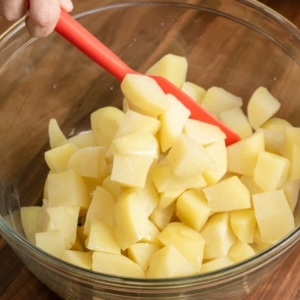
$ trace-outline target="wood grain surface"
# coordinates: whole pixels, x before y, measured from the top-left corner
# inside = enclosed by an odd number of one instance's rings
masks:
[[[22,263],[7,244],[5,240],[0,235],[0,300],[45,300],[49,299],[53,300],[60,299],[38,280],[32,274]],[[268,281],[265,282],[249,295],[245,300],[296,300],[300,299],[300,243],[290,256]],[[300,0],[260,0],[266,5],[272,8],[294,23],[298,27],[300,27]],[[4,32],[12,23],[6,21],[0,17],[0,33]]]

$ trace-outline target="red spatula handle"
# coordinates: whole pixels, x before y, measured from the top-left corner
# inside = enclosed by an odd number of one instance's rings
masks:
[[[128,66],[117,56],[75,20],[65,11],[61,10],[61,15],[55,29],[58,33],[70,42],[89,57],[97,63],[103,68],[114,76],[121,82],[127,73],[137,73]]]

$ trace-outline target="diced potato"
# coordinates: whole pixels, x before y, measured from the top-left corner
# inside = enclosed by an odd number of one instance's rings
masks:
[[[129,258],[136,263],[141,267],[143,271],[146,271],[149,265],[149,262],[151,257],[155,252],[159,250],[160,247],[156,244],[150,243],[136,243],[128,248],[128,258]]]
[[[119,109],[114,107],[109,106],[107,107],[101,108],[91,114],[91,123],[92,131],[94,135],[99,146],[103,146],[107,148],[111,143],[119,127],[125,116],[124,112]]]
[[[250,136],[253,132],[253,131],[247,117],[243,111],[240,107],[237,107],[232,109],[221,112],[219,116],[220,121],[226,125],[234,131],[242,138],[244,138]]]
[[[136,193],[128,192],[124,192],[119,198],[114,208],[113,215],[113,224],[114,232],[116,236],[118,242],[122,250],[125,250],[129,247],[138,242],[152,230],[152,227],[148,218]]]
[[[265,192],[253,181],[253,177],[251,176],[250,176],[243,175],[239,177],[240,181],[246,186],[249,191],[251,195],[260,193]]]
[[[187,60],[185,57],[179,56],[172,54],[166,54],[146,71],[147,76],[148,75],[154,75],[163,77],[167,79],[176,86],[180,88],[181,88],[186,79],[187,70],[188,66]]]
[[[149,133],[138,133],[134,132],[114,139],[110,147],[106,156],[113,156],[114,154],[125,155],[137,155],[144,156],[152,158],[157,159],[159,155],[159,147],[157,139],[153,135]]]
[[[196,274],[195,268],[189,263],[187,259],[183,257],[181,253],[173,246],[169,244],[169,246],[164,247],[157,251],[151,256],[148,270],[146,274],[146,278],[166,278],[179,277],[191,275]]]
[[[77,266],[81,268],[84,268],[90,270],[92,269],[92,252],[85,252],[70,250],[65,250],[62,255],[61,259],[69,263]]]
[[[149,220],[153,222],[156,227],[161,230],[170,223],[171,220],[173,215],[174,215],[175,211],[176,208],[175,203],[173,203],[169,205],[169,206],[162,210],[157,207],[155,208],[149,217]]]
[[[181,89],[184,92],[195,101],[200,104],[201,104],[204,97],[206,93],[206,90],[198,85],[188,81],[184,82]]]
[[[290,127],[286,127],[285,132],[284,143],[283,152],[283,156],[287,158],[290,162],[290,167],[288,179],[294,181],[292,180],[296,180],[300,179],[300,128]]]
[[[60,258],[62,257],[65,250],[66,250],[65,245],[65,239],[63,235],[60,231],[56,230],[58,231],[52,231],[42,232],[36,233],[36,237],[35,235],[36,240],[35,245],[39,248],[53,256]]]
[[[251,200],[249,191],[246,187],[240,180],[237,176],[232,176],[228,178],[219,182],[214,185],[204,188],[203,191],[208,201],[208,207],[214,212],[231,211],[233,210],[246,209],[251,207]]]
[[[77,235],[74,243],[70,249],[69,250],[77,251],[81,251],[81,252],[85,251],[85,248],[80,239]],[[78,227],[77,228],[78,230]]]
[[[202,264],[201,271],[200,273],[206,273],[222,269],[231,265],[235,263],[234,261],[229,258],[230,257],[224,256],[226,257],[222,257],[211,260],[206,262]]]
[[[50,119],[48,127],[48,131],[50,146],[52,149],[56,147],[61,145],[66,142],[67,138],[66,137],[61,130],[58,124],[56,119]]]
[[[120,184],[116,182],[111,180],[111,176],[109,174],[102,182],[102,187],[106,189],[114,198],[116,201],[120,195],[123,191],[123,190]]]
[[[290,163],[288,159],[278,155],[264,151],[263,151],[258,154],[257,164],[256,162],[253,177],[253,181],[260,187],[265,191],[273,191],[282,186],[282,184],[286,181],[290,167]]]
[[[280,118],[276,117],[272,117],[274,118],[271,118],[263,124],[262,123],[261,128],[275,131],[284,133],[286,127],[293,127],[287,120]]]
[[[100,186],[98,186],[95,191],[86,215],[84,227],[84,234],[86,235],[89,233],[90,229],[90,225],[92,220],[95,219],[99,221],[103,222],[109,225],[112,225],[113,221],[113,216],[112,218],[114,208],[116,201],[110,193],[104,188]]]
[[[149,216],[158,205],[159,201],[159,195],[153,184],[151,180],[147,179],[144,188],[132,188],[131,191],[136,193],[138,197],[147,216]]]
[[[269,192],[253,195],[253,202],[255,214],[257,222],[263,241],[272,241],[277,240],[283,237],[290,232],[295,228],[294,217],[292,213],[286,198],[284,194],[283,190],[278,190]]]
[[[114,138],[117,138],[128,134],[135,133],[146,133],[155,135],[158,131],[160,127],[160,121],[155,118],[151,117],[141,114],[129,109],[129,110],[126,111],[124,118],[121,123],[116,133]]]
[[[97,251],[107,252],[111,253],[120,254],[121,250],[119,245],[116,239],[112,226],[109,225],[103,222],[99,221],[95,219],[92,219],[90,223],[90,228],[88,236],[85,243],[87,249]]]
[[[138,187],[143,188],[145,185],[148,173],[151,166],[154,160],[153,158],[145,156],[135,155],[123,155],[115,154],[114,156],[112,172],[111,173],[111,180],[119,183],[126,186],[133,187]]]
[[[187,226],[182,223],[176,222],[172,222],[167,225],[158,236],[158,238],[163,245],[166,246],[172,245],[185,257],[198,273],[200,271],[203,258],[204,245],[205,243],[204,239],[199,232]]]
[[[262,131],[258,131],[250,136],[238,142],[227,147],[227,165],[228,163],[227,171],[236,173],[244,175],[252,176],[253,174],[258,155],[260,152],[265,150],[264,145],[264,136]]]
[[[251,245],[255,252],[258,253],[268,248],[274,244],[274,241],[267,241],[263,240],[263,239],[259,230],[258,226],[257,225],[255,232],[254,239],[254,243],[252,244]]]
[[[76,171],[80,175],[85,177],[89,177],[96,178],[100,182],[109,175],[106,163],[104,158],[105,154],[106,148],[102,146],[96,147],[89,147],[80,149],[72,155],[69,161],[68,165],[68,169]]]
[[[184,133],[195,140],[197,142],[203,146],[207,146],[216,142],[220,140],[225,140],[226,136],[220,128],[214,125],[196,120],[192,119],[188,119],[185,124],[183,129],[183,133]]]
[[[157,237],[160,232],[160,231],[150,220],[149,226],[150,224],[150,231],[138,242],[145,243],[151,243],[156,244],[160,246],[161,245]]]
[[[176,214],[179,219],[186,225],[198,231],[201,231],[208,219],[211,213],[211,211],[209,207],[206,199],[203,193],[199,191],[195,190],[187,190],[181,195],[179,197],[176,203]]]
[[[204,188],[207,184],[202,175],[200,174],[194,177],[184,179],[176,176],[172,171],[169,164],[163,164],[154,168],[151,174],[151,177],[155,186],[159,193],[168,191],[181,189],[183,190],[191,188]]]
[[[48,174],[48,187],[49,207],[53,207],[71,205],[76,205],[80,206],[80,216],[84,215],[89,207],[90,201],[90,196],[86,185],[84,181],[80,175],[72,170],[60,173]]]
[[[255,215],[253,210],[251,209],[247,209],[245,210],[241,210],[231,211],[230,214],[230,221],[231,227],[234,233],[240,241],[247,243],[253,243],[254,239],[255,231],[257,225]]]
[[[283,190],[287,200],[292,212],[294,212],[299,196],[300,184],[300,180],[295,180],[297,181],[285,181],[284,183],[281,187]]]
[[[177,200],[177,199],[184,191],[184,189],[180,189],[178,190],[170,190],[160,193],[160,197],[158,207],[158,209],[162,210],[166,208],[170,205]]]
[[[273,117],[280,107],[280,102],[264,87],[259,87],[252,95],[247,106],[247,113],[250,124],[255,129],[259,127],[272,117]]]
[[[92,130],[87,130],[89,131],[82,132],[76,135],[69,138],[68,138],[67,142],[72,144],[76,146],[79,150],[80,149],[88,147],[94,147],[98,146],[98,144],[94,134]]]
[[[218,87],[212,87],[207,90],[207,91],[202,101],[201,105],[208,111],[217,117],[219,117],[220,112],[234,108],[241,107],[242,105],[242,100],[241,98],[230,93],[222,88]]]
[[[255,255],[255,251],[253,249],[248,243],[238,240],[237,240],[228,251],[228,257],[235,262],[239,262],[249,258]]]
[[[180,134],[173,146],[170,150],[166,156],[170,166],[175,175],[179,177],[184,179],[194,177],[205,172],[212,171],[216,171],[216,163],[213,159],[208,153],[203,146],[199,144],[194,140],[185,134]]]
[[[166,98],[169,104],[169,109],[162,113],[159,117],[161,124],[160,129],[158,133],[160,145],[162,152],[166,152],[170,147],[172,147],[180,133],[182,132],[183,128],[191,113],[177,98],[170,94],[166,94]]]
[[[204,259],[213,259],[223,257],[227,255],[229,248],[236,242],[236,238],[231,228],[229,216],[229,212],[224,212],[222,213],[217,213],[211,216],[205,225],[201,233],[205,240],[204,255]]]
[[[216,165],[216,170],[213,170],[202,173],[202,174],[208,185],[212,185],[218,182],[225,174],[227,170],[227,154],[226,145],[224,140],[220,140],[218,141],[213,143],[205,148],[206,151],[209,155],[214,161]]]
[[[137,264],[128,258],[120,254],[116,254],[103,252],[94,251],[92,257],[92,270],[97,272],[109,274],[117,276],[133,277],[138,278],[144,278],[145,274],[141,267]]]
[[[80,208],[79,206],[71,205],[67,206],[65,206],[51,207],[47,208],[47,211],[52,221],[57,229],[62,233],[65,239],[66,245],[65,249],[70,249],[73,245],[75,243],[77,231],[77,227],[78,219]]]
[[[42,208],[39,206],[30,206],[26,207],[21,207],[20,210],[21,221],[24,232],[26,237],[31,243],[35,244],[35,235],[38,231],[38,219],[40,212]]]
[[[154,117],[158,116],[169,108],[169,104],[165,94],[159,86],[154,79],[148,76],[136,74],[127,74],[124,78],[121,84],[121,89],[124,95],[129,102],[129,106],[133,105],[143,110],[148,112],[148,114]]]
[[[45,152],[45,159],[48,166],[53,172],[63,172],[68,170],[67,168],[69,161],[71,157],[78,149],[77,147],[72,144],[69,143],[64,145],[58,146]]]
[[[38,222],[37,227],[37,232],[43,232],[57,229],[54,224],[49,215],[47,211],[47,209],[49,206],[49,202],[47,199],[43,199],[43,204],[40,211],[37,221]]]

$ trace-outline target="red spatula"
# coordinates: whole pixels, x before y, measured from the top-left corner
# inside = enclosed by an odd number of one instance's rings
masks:
[[[122,81],[126,74],[131,73],[139,74],[128,66],[116,55],[104,45],[95,37],[67,13],[62,10],[60,18],[56,26],[55,31],[57,32],[84,53],[103,68],[110,73],[120,81]],[[233,131],[209,113],[182,91],[166,79],[158,76],[150,76],[155,79],[158,84],[165,93],[173,94],[176,98],[190,110],[191,114],[190,118],[218,126],[226,135],[226,145],[228,146],[240,140],[238,134]]]

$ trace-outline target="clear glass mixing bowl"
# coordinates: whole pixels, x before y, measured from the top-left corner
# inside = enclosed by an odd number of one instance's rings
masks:
[[[300,239],[299,226],[276,245],[248,260],[216,272],[183,278],[152,280],[121,278],[92,272],[75,267],[50,256],[28,243],[24,237],[20,223],[19,206],[41,204],[43,185],[48,171],[44,159],[44,153],[48,148],[47,126],[50,118],[56,118],[66,135],[73,134],[89,128],[89,114],[100,107],[110,105],[119,106],[123,103],[118,81],[55,33],[44,39],[33,39],[27,33],[23,22],[19,22],[0,37],[0,130],[1,134],[0,157],[0,232],[27,267],[47,286],[64,299],[186,299],[241,299],[271,274],[284,260]],[[288,120],[296,126],[300,126],[300,31],[282,17],[256,1],[212,0],[168,1],[105,1],[89,0],[76,3],[74,12],[78,21],[108,46],[133,68],[143,72],[164,54],[170,53],[186,56],[189,63],[188,80],[207,88],[214,85],[222,87],[244,99],[244,108],[252,92],[259,86],[266,86],[282,103],[280,116]],[[299,220],[300,211],[299,204],[294,215]]]

